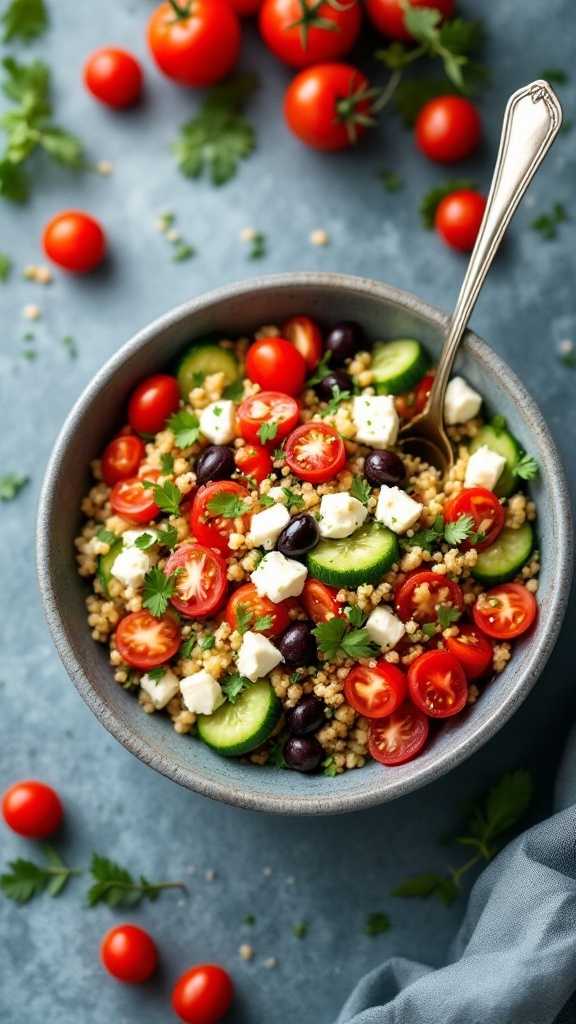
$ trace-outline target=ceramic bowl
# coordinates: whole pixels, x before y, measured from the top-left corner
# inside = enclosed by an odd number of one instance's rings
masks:
[[[99,455],[122,422],[127,398],[136,383],[151,373],[162,371],[176,354],[194,339],[218,329],[232,337],[247,334],[264,324],[284,322],[288,317],[304,313],[326,325],[348,318],[359,322],[373,339],[416,336],[434,357],[439,356],[448,316],[414,296],[372,281],[334,274],[299,273],[263,277],[230,285],[185,303],[139,332],[106,363],[78,400],[62,428],[48,466],[40,499],[37,551],[39,583],[45,612],[56,647],[71,679],[97,718],[127,749],[151,767],[180,784],[206,796],[246,808],[286,814],[318,814],[348,812],[397,798],[451,771],[493,736],[519,707],[544,668],[560,628],[571,569],[571,535],[565,478],[555,445],[535,403],[503,360],[473,333],[467,331],[455,368],[485,397],[488,414],[501,413],[519,442],[539,461],[540,473],[530,486],[545,527],[538,537],[542,563],[538,595],[539,615],[535,629],[515,643],[513,657],[502,673],[486,687],[478,702],[454,719],[446,719],[420,757],[399,767],[388,768],[374,762],[334,778],[254,766],[218,756],[195,738],[178,735],[165,714],[145,715],[134,696],[114,682],[106,647],[93,641],[86,622],[85,599],[89,585],[76,574],[74,539],[81,525],[80,502],[90,486],[89,462]]]

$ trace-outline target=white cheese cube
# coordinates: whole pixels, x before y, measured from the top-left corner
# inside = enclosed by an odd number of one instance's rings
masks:
[[[482,402],[482,398],[462,377],[456,376],[449,381],[446,389],[443,416],[445,424],[451,425],[464,423],[476,416],[480,410]]]
[[[397,413],[393,396],[379,395],[375,396],[360,396],[354,397],[352,405],[352,419],[357,428],[357,432],[354,438],[356,442],[369,445],[376,449],[384,449],[395,444],[397,439],[399,427],[399,418]]]
[[[372,641],[378,644],[385,650],[390,650],[396,645],[405,633],[405,627],[403,622],[386,606],[380,605],[371,612],[366,622],[365,627]]]
[[[464,488],[481,487],[493,491],[500,476],[506,464],[506,459],[486,446],[482,446],[469,457],[465,473]]]
[[[135,546],[138,539],[144,535],[148,535],[153,538],[154,543],[156,543],[158,535],[156,530],[151,528],[141,529],[137,530],[131,529],[125,531],[122,535],[123,546],[126,548]]]
[[[290,514],[287,508],[281,504],[275,504],[254,515],[251,520],[249,536],[256,547],[262,547],[266,550],[271,551],[279,535],[290,520]]]
[[[272,486],[268,492],[268,496],[276,502],[286,502],[286,497],[283,490],[282,486]]]
[[[145,552],[133,547],[123,548],[116,558],[110,570],[112,575],[121,582],[124,586],[136,589],[143,587],[145,574],[149,572],[151,565],[149,557]]]
[[[205,670],[201,670],[180,680],[180,689],[184,703],[190,713],[210,715],[226,700],[219,684],[210,673]]]
[[[219,400],[208,405],[200,414],[200,431],[213,444],[226,445],[233,441],[236,436],[236,407],[234,402],[230,400]]]
[[[319,510],[320,514],[319,529],[322,537],[337,539],[347,537],[364,523],[368,510],[359,500],[344,492],[322,496]]]
[[[290,597],[296,597],[301,595],[308,572],[307,568],[299,562],[288,558],[275,550],[264,557],[256,569],[252,572],[250,577],[256,588],[259,596],[266,596],[274,603],[278,603]]]
[[[175,674],[171,670],[167,669],[159,680],[155,680],[147,674],[142,675],[140,682],[141,688],[149,695],[155,708],[160,709],[165,707],[174,696],[178,693],[179,687],[179,681]]]
[[[398,487],[391,487],[383,485],[381,488],[376,509],[375,518],[383,523],[391,530],[397,534],[403,534],[415,524],[421,514],[423,506],[412,498],[404,491]]]
[[[237,668],[239,673],[254,682],[259,679],[264,677],[284,659],[276,647],[272,644],[270,640],[259,633],[249,631],[244,634],[237,660]]]

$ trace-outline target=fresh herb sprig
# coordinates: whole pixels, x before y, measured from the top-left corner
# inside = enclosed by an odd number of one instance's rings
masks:
[[[320,413],[321,417],[324,418],[335,413],[342,402],[349,400],[352,396],[351,392],[347,390],[341,391],[337,384],[332,387],[332,397],[325,407]]]
[[[4,27],[1,40],[4,44],[18,38],[27,44],[37,38],[44,32],[48,25],[48,15],[45,0],[11,0],[0,19]]]
[[[443,516],[439,513],[431,526],[415,533],[412,537],[403,537],[402,544],[406,547],[419,547],[431,553],[434,548],[445,542],[452,545],[457,545],[469,541],[474,544],[483,540],[486,536],[474,530],[474,521],[471,515],[463,515],[453,522],[445,522]]]
[[[153,902],[157,899],[161,890],[171,888],[185,889],[185,885],[180,882],[169,882],[151,883],[142,875],[137,883],[128,871],[106,857],[94,853],[91,860],[90,871],[94,881],[87,894],[88,905],[92,907],[100,903],[104,903],[110,907],[124,906],[133,908],[143,897]]]
[[[386,915],[380,912],[376,912],[369,915],[366,921],[364,932],[365,935],[372,938],[389,930],[391,926],[389,919]]]
[[[346,611],[347,619],[336,615],[327,622],[318,624],[312,631],[317,638],[318,648],[326,661],[332,661],[340,652],[355,659],[372,657],[380,653],[379,647],[372,642],[367,630],[359,626],[366,618],[357,607],[350,606]]]
[[[263,422],[257,432],[258,435],[263,445],[272,440],[276,437],[278,429],[278,422]]]
[[[11,258],[7,254],[0,252],[0,282],[5,283],[8,279],[12,271],[13,264]]]
[[[167,576],[157,567],[153,567],[144,577],[143,600],[143,607],[148,609],[154,617],[161,618],[166,611],[170,599],[174,594],[176,588],[178,577],[183,570],[178,568],[172,575]]]
[[[178,515],[183,494],[175,484],[169,480],[165,480],[163,484],[157,484],[155,481],[143,480],[142,484],[145,490],[152,489],[153,493],[153,500],[160,510],[173,515]]]
[[[329,351],[324,352],[318,365],[311,376],[306,380],[305,385],[306,388],[311,388],[322,381],[330,371],[330,361],[333,354]]]
[[[350,489],[350,494],[358,500],[364,505],[367,506],[372,493],[372,486],[360,476],[355,476]]]
[[[185,410],[181,410],[169,416],[166,426],[173,432],[176,445],[181,449],[185,449],[196,443],[200,433],[200,426],[198,416]]]
[[[69,868],[61,856],[53,847],[46,843],[40,843],[41,848],[45,855],[47,863],[42,865],[20,858],[8,864],[10,872],[0,875],[0,891],[9,898],[17,902],[24,903],[41,894],[47,889],[52,898],[58,896],[72,875],[78,875],[83,873],[76,869]]]
[[[237,672],[230,676],[222,683],[221,688],[230,703],[234,704],[242,691],[252,685],[251,681]]]
[[[250,508],[250,502],[243,501],[238,495],[231,492],[221,491],[209,500],[206,507],[208,512],[215,516],[220,516],[230,519],[234,519],[246,513]]]
[[[568,221],[569,219],[567,212],[563,204],[559,202],[555,202],[550,212],[541,214],[531,221],[530,226],[533,230],[538,231],[543,239],[548,241],[554,239],[557,235],[559,225]]]
[[[21,489],[25,486],[29,479],[28,476],[12,473],[8,473],[0,477],[0,500],[11,500],[15,498]]]

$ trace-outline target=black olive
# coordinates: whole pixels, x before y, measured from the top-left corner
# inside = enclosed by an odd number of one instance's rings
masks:
[[[351,393],[353,388],[353,382],[349,374],[342,370],[335,370],[322,379],[316,387],[316,391],[318,396],[321,400],[329,402],[333,397],[333,388],[338,387],[341,392],[347,391]]]
[[[325,348],[332,353],[332,364],[342,364],[346,360],[354,357],[358,351],[365,347],[365,337],[362,328],[356,323],[352,321],[343,321],[333,326],[328,333],[325,343]]]
[[[317,648],[315,638],[312,633],[313,623],[306,621],[297,621],[288,626],[284,631],[275,641],[275,645],[283,656],[285,664],[291,667],[300,667],[314,664],[317,659]]]
[[[283,751],[285,759],[290,768],[302,772],[311,772],[318,768],[324,756],[324,752],[322,747],[318,740],[313,736],[301,737],[295,736],[288,740],[285,745]]]
[[[325,705],[321,700],[312,694],[305,694],[287,714],[286,719],[286,724],[291,733],[301,736],[316,732],[327,720],[324,713]]]
[[[202,485],[214,481],[229,480],[237,470],[232,449],[221,445],[211,445],[203,450],[198,457],[195,470],[198,484]]]
[[[369,483],[373,486],[387,485],[392,486],[402,483],[406,476],[406,470],[401,458],[395,453],[388,451],[372,451],[366,458],[364,472]]]
[[[292,558],[302,556],[315,547],[320,538],[319,526],[315,518],[307,513],[301,513],[294,516],[279,535],[276,545],[277,550],[287,557]]]

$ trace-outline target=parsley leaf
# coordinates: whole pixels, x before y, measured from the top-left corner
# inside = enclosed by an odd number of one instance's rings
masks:
[[[342,640],[341,645],[344,652],[350,657],[355,659],[363,657],[368,658],[380,653],[380,647],[372,642],[366,629],[357,629],[348,633]]]
[[[555,202],[550,213],[544,213],[535,218],[530,224],[531,228],[539,232],[544,240],[551,240],[556,237],[558,225],[569,220],[566,210],[562,203]]]
[[[183,496],[179,489],[175,484],[167,479],[161,486],[153,481],[143,480],[142,483],[144,489],[153,489],[153,500],[160,510],[170,514],[177,515],[179,511],[179,507]]]
[[[44,892],[47,887],[50,895],[55,898],[62,890],[71,875],[82,874],[79,870],[69,868],[56,850],[47,843],[41,843],[40,845],[49,863],[45,865],[39,865],[21,858],[7,864],[11,871],[0,876],[0,891],[8,898],[20,903],[24,903]]]
[[[200,644],[201,650],[205,651],[213,649],[215,642],[215,637],[213,633],[208,635],[204,636]]]
[[[398,191],[404,187],[403,179],[396,173],[392,171],[384,171],[379,172],[378,176],[384,188],[388,192],[393,193]]]
[[[98,531],[97,535],[97,539],[103,543],[107,544],[111,546],[121,539],[121,537],[106,529],[103,528]]]
[[[27,43],[41,35],[48,25],[48,15],[44,0],[12,0],[0,19],[5,27],[2,37],[2,42],[7,43],[18,37]]]
[[[516,475],[525,480],[533,479],[539,471],[539,466],[534,457],[526,453],[523,452],[515,467],[515,471]]]
[[[225,680],[221,685],[222,692],[224,693],[230,703],[234,704],[239,694],[246,688],[252,685],[250,680],[236,672]]]
[[[155,535],[147,532],[145,532],[135,539],[134,546],[140,550],[146,550],[152,546],[156,543],[157,539]]]
[[[194,247],[187,243],[181,242],[175,249],[172,258],[174,262],[184,262],[196,255],[196,251]]]
[[[265,631],[271,629],[274,623],[274,617],[271,613],[266,615],[263,615],[256,618],[252,628],[254,632]]]
[[[444,523],[444,537],[448,544],[458,545],[470,537],[474,532],[474,521],[471,515],[461,515],[456,521]]]
[[[29,476],[21,476],[13,473],[9,473],[0,477],[0,500],[12,500],[26,484],[29,480]]]
[[[260,495],[257,502],[265,508],[272,507],[275,503],[273,498],[266,494],[267,495]]]
[[[172,474],[174,466],[174,462],[173,457],[171,453],[160,453],[160,461],[161,471],[164,476],[168,476]]]
[[[420,210],[423,226],[427,229],[433,229],[436,214],[438,207],[443,199],[455,192],[463,190],[476,189],[476,182],[469,179],[459,179],[450,181],[442,185],[433,187],[424,196],[421,202]]]
[[[370,937],[374,937],[390,929],[390,922],[387,916],[382,913],[377,912],[369,915],[364,928],[364,934]]]
[[[175,527],[171,524],[167,524],[164,528],[159,528],[157,531],[157,535],[158,543],[165,545],[171,550],[173,551],[178,541],[178,533]]]
[[[68,353],[71,358],[76,358],[78,352],[75,340],[72,336],[66,334],[61,340],[62,346],[66,349]]]
[[[357,629],[361,628],[364,624],[368,616],[356,605],[350,605],[345,608],[345,614],[352,626]]]
[[[287,502],[287,506],[289,509],[294,508],[298,511],[304,507],[304,501],[302,497],[286,487],[282,487],[282,490]]]
[[[371,642],[367,630],[359,628],[350,631],[350,622],[335,615],[333,618],[324,623],[318,623],[312,631],[317,639],[319,650],[327,661],[333,660],[340,651],[355,659],[363,657],[368,658],[379,652],[379,648]]]
[[[433,895],[437,895],[441,903],[447,908],[451,906],[458,894],[457,888],[449,878],[431,873],[425,873],[402,882],[391,891],[391,896],[426,899]]]
[[[166,673],[167,669],[164,665],[160,665],[147,671],[147,676],[157,684],[163,678]]]
[[[278,422],[263,422],[257,432],[263,445],[275,438],[278,430]]]
[[[287,738],[287,733],[281,733],[280,735],[275,737],[269,744],[269,763],[275,767],[280,769],[289,767],[285,759],[283,751]]]
[[[341,391],[338,385],[334,385],[332,388],[332,396],[325,409],[321,410],[320,414],[322,418],[335,413],[342,402],[348,400],[352,397],[351,392],[346,390]]]
[[[324,379],[330,371],[330,367],[329,365],[332,354],[330,351],[325,351],[318,365],[311,376],[311,377],[306,380],[305,385],[306,388],[310,388],[319,383]]]
[[[242,380],[238,380],[228,385],[224,389],[222,395],[223,399],[230,400],[236,402],[241,402],[244,395],[244,384]]]
[[[302,940],[308,933],[309,926],[307,921],[302,921],[299,925],[295,926],[293,930],[294,936]]]
[[[252,610],[246,605],[241,603],[236,606],[235,612],[236,626],[237,631],[242,635],[249,630],[250,630],[252,618]]]
[[[327,777],[334,778],[338,774],[333,755],[328,757],[322,762],[322,766],[324,769],[324,773]]]
[[[569,78],[567,72],[561,69],[544,68],[538,77],[544,79],[552,84],[566,84]]]
[[[438,620],[441,630],[448,629],[451,624],[459,619],[461,614],[460,610],[450,604],[445,605],[439,605],[437,608]]]
[[[372,486],[360,476],[355,476],[349,493],[364,505],[367,506],[372,493]]]
[[[266,236],[261,232],[256,232],[251,240],[251,248],[248,255],[248,259],[258,259],[264,257],[266,254]]]
[[[196,415],[185,410],[180,410],[170,416],[166,422],[167,427],[173,432],[176,444],[179,448],[184,449],[188,448],[196,442],[200,433],[199,419]]]
[[[0,195],[9,200],[15,203],[22,203],[26,202],[29,196],[30,186],[28,177],[25,171],[19,166],[7,159],[2,159],[0,162]]]
[[[229,519],[234,519],[248,511],[250,507],[250,503],[242,500],[238,495],[231,492],[220,491],[209,500],[206,507],[208,512],[215,516],[219,515]]]
[[[196,645],[196,637],[191,637],[185,641],[180,647],[178,653],[179,658],[186,660],[189,659],[193,650]]]
[[[142,875],[137,883],[127,870],[107,858],[93,852],[90,869],[94,882],[87,894],[88,905],[92,907],[100,903],[106,903],[109,907],[126,906],[131,907],[136,905],[144,896],[152,902],[158,897],[160,890],[168,888],[178,888],[185,889],[184,883],[178,882],[149,883]]]
[[[0,253],[0,282],[5,282],[9,278],[12,268],[12,261],[8,255],[4,253]]]
[[[166,576],[158,567],[154,567],[144,576],[143,607],[148,608],[154,617],[161,618],[165,613],[169,600],[174,594],[180,570],[176,570],[172,575]]]
[[[432,622],[428,623],[424,623],[421,627],[421,631],[430,638],[436,634],[436,624]]]

